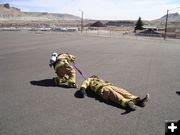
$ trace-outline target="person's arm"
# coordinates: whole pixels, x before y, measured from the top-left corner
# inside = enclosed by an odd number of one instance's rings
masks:
[[[82,84],[79,91],[80,97],[84,98],[85,93],[86,95],[86,90],[89,85],[90,85],[91,79],[90,78],[86,80],[82,83]]]

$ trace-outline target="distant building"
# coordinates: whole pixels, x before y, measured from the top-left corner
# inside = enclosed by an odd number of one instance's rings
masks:
[[[147,29],[136,34],[136,35],[141,36],[145,36],[158,37],[162,37],[162,34],[157,32],[154,30],[150,28],[151,29]]]
[[[158,31],[158,30],[157,26],[149,25],[145,25],[144,24],[143,29],[148,30]]]
[[[135,25],[136,24],[132,21],[110,21],[105,24],[108,26],[115,26],[128,27],[134,27]]]
[[[180,22],[177,22],[176,24],[176,28],[175,32],[176,34],[176,38],[180,38]]]
[[[90,27],[105,27],[107,26],[102,23],[103,22],[98,21],[92,24],[90,24]]]

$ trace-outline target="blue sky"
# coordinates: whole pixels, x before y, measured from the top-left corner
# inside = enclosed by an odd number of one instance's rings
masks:
[[[84,16],[85,18],[102,20],[106,19],[113,20],[137,20],[139,16],[144,20],[151,20],[159,18],[166,14],[167,9],[172,9],[178,7],[180,7],[180,0],[128,0],[0,0],[0,3],[10,3],[10,5],[17,7],[25,11],[37,12],[36,11],[42,12],[63,13],[67,13],[75,15],[80,16],[82,11],[84,12]],[[171,13],[175,12],[179,12],[180,14],[180,8],[170,11]]]

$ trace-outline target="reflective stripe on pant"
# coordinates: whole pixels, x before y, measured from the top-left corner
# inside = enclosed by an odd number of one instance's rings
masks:
[[[99,89],[98,93],[103,99],[112,101],[119,104],[124,107],[126,107],[128,102],[131,101],[133,101],[135,103],[137,98],[139,97],[133,95],[127,91],[123,89],[113,86],[105,86],[100,90]]]

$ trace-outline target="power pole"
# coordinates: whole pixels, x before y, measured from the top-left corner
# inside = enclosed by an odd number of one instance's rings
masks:
[[[172,10],[174,10],[180,8],[180,7],[178,7],[171,9],[167,10],[166,20],[165,27],[164,40],[166,39],[167,28],[168,18],[168,12]]]
[[[83,32],[83,11],[82,11],[81,24],[81,32]]]
[[[168,14],[169,10],[167,10],[166,20],[165,27],[164,40],[166,39],[167,27],[168,18]]]

